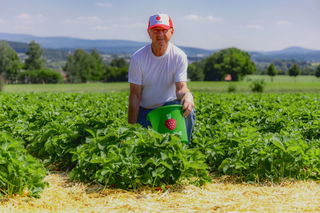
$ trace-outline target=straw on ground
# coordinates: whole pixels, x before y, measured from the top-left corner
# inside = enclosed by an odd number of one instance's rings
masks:
[[[69,182],[65,173],[55,173],[47,176],[46,180],[50,183],[50,187],[44,190],[40,199],[25,197],[27,196],[16,196],[8,198],[3,198],[0,204],[0,212],[87,212],[184,212],[320,212],[320,183],[315,181],[287,181],[280,184],[256,184],[238,183],[223,178],[213,179],[213,182],[202,187],[186,186],[179,188],[170,188],[162,192],[156,192],[149,188],[140,189],[136,191],[128,191],[117,189],[105,189],[100,186],[89,186],[82,183]]]

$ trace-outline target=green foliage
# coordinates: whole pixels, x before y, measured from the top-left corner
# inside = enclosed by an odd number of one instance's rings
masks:
[[[2,74],[0,74],[0,93],[3,89],[5,84],[5,82],[4,78]]]
[[[195,149],[190,149],[180,141],[179,137],[170,135],[163,136],[153,131],[134,126],[128,126],[130,127],[114,129],[108,128],[95,132],[91,132],[93,138],[89,138],[86,144],[81,145],[74,154],[73,159],[78,164],[71,173],[72,179],[77,179],[82,181],[99,183],[105,185],[109,185],[122,188],[136,188],[144,185],[159,186],[170,184],[174,184],[180,181],[192,178],[194,184],[202,184],[209,181],[206,164],[204,163],[205,157],[200,152]]]
[[[157,186],[178,183],[187,179],[196,184],[201,184],[208,181],[207,170],[218,175],[237,175],[245,180],[256,181],[261,181],[265,180],[276,181],[286,178],[308,179],[309,178],[320,179],[320,131],[319,127],[320,115],[319,94],[226,94],[195,93],[197,120],[191,145],[187,147],[174,135],[159,134],[151,130],[142,128],[138,125],[127,125],[127,93],[103,94],[34,93],[26,94],[15,94],[5,93],[0,95],[0,131],[5,131],[18,138],[31,154],[41,159],[47,167],[57,169],[71,171],[71,177],[78,180],[123,188],[136,188],[143,185]]]
[[[21,66],[20,61],[16,52],[9,46],[7,42],[3,41],[0,41],[0,73],[6,80],[11,81],[11,82],[16,80],[16,76]]]
[[[78,146],[86,142],[86,138],[90,135],[89,129],[93,131],[107,127],[112,128],[116,128],[127,123],[124,119],[119,119],[119,117],[126,117],[126,112],[125,105],[109,104],[112,103],[125,103],[126,97],[122,95],[104,95],[99,97],[90,95],[66,95],[62,96],[60,94],[49,96],[27,97],[37,103],[35,107],[28,110],[23,109],[23,113],[28,114],[27,122],[31,122],[39,128],[36,132],[25,129],[25,125],[21,124],[21,129],[18,133],[27,143],[28,150],[34,155],[44,160],[47,165],[53,164],[64,169],[72,169],[75,165],[72,161],[72,154]],[[42,100],[51,104],[45,105],[41,104]],[[60,100],[54,103],[50,100]]]
[[[267,69],[267,73],[271,78],[272,83],[273,81],[273,77],[277,75],[277,71],[274,65],[275,64],[270,64],[268,68]]]
[[[248,74],[252,74],[256,69],[255,64],[252,62],[249,54],[236,48],[227,48],[229,49],[224,49],[218,52],[207,58],[204,68],[205,80],[213,81],[212,80],[216,81],[223,80],[226,75],[230,74],[232,78],[232,81],[236,81],[241,80],[244,76]]]
[[[29,43],[29,48],[27,52],[26,51],[27,58],[25,61],[25,66],[23,67],[27,70],[38,70],[44,68],[44,60],[42,59],[42,55],[43,51],[40,46],[39,44],[34,41],[33,41]]]
[[[299,67],[297,66],[299,65],[294,64],[288,71],[289,76],[291,76],[295,77],[299,75],[300,73],[301,72]]]
[[[319,65],[316,70],[315,75],[317,78],[320,78],[320,65]]]
[[[297,65],[299,66],[301,71],[301,75],[314,75],[314,71],[315,71],[314,67],[311,62],[305,61],[297,61],[292,59],[290,60],[282,60],[279,59],[275,60],[271,60],[270,62],[264,61],[255,61],[257,68],[257,74],[267,74],[267,70],[270,65],[270,64],[274,64],[275,67],[277,71],[277,75],[288,75],[288,70],[296,64]]]
[[[109,66],[106,68],[106,72],[104,78],[104,79],[109,82],[120,82],[127,81],[128,79],[128,67],[115,67]]]
[[[27,190],[30,196],[39,197],[39,193],[44,189],[47,183],[43,181],[46,174],[46,171],[39,161],[27,153],[21,142],[17,141],[7,134],[3,132],[0,132],[0,193],[6,195],[21,194]]]
[[[262,93],[264,89],[265,85],[265,81],[262,79],[260,80],[254,80],[250,85],[251,91],[254,92],[258,92]]]
[[[203,69],[204,63],[202,62],[196,62],[192,64],[189,64],[188,67],[188,78],[192,81],[203,81],[205,76],[204,77]]]
[[[111,65],[106,67],[104,77],[103,75],[103,80],[109,82],[120,82],[127,81],[128,79],[128,69],[129,65],[125,60],[124,58],[114,58],[111,62],[110,64]]]
[[[93,66],[92,70],[91,71],[91,75],[90,80],[93,81],[99,81],[103,75],[105,68],[105,66],[101,56],[100,55],[96,50],[92,50],[90,54]]]
[[[58,83],[63,81],[63,78],[61,74],[55,71],[48,69],[42,69],[38,70],[30,70],[22,72],[19,73],[17,79],[22,83]]]
[[[236,95],[226,94],[222,95],[206,94],[208,95],[201,94],[201,96],[195,96],[197,101],[196,105],[201,107],[197,108],[197,121],[192,146],[199,147],[207,157],[207,163],[211,171],[219,174],[238,175],[246,180],[257,181],[267,180],[278,181],[284,178],[296,178],[300,179],[313,178],[320,179],[320,145],[319,140],[320,136],[319,123],[320,119],[319,101],[320,96],[293,94],[273,95],[268,94],[260,95]]]
[[[67,62],[65,66],[64,67],[65,72],[67,73],[68,81],[74,83],[86,82],[91,81],[95,81],[100,80],[103,74],[105,65],[104,64],[100,55],[95,50],[90,53],[90,54],[81,49],[77,49],[74,53],[68,56]]]
[[[115,58],[111,61],[110,66],[115,67],[121,68],[126,67],[128,67],[128,63],[126,62],[124,58]]]
[[[228,92],[236,92],[237,89],[235,85],[233,84],[229,84],[228,88]]]

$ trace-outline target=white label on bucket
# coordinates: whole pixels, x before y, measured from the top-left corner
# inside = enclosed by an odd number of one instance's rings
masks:
[[[166,114],[167,119],[171,119],[171,114]]]

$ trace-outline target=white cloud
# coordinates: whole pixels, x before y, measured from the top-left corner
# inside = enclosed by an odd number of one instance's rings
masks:
[[[288,26],[293,24],[289,21],[285,20],[280,20],[279,22],[278,20],[276,24],[279,25],[283,25],[281,26],[285,25]]]
[[[99,24],[103,23],[103,20],[97,16],[89,16],[87,17],[78,17],[74,19],[67,19],[63,22],[65,23],[70,24]]]
[[[99,31],[106,31],[112,29],[108,26],[99,25],[97,26],[96,26],[92,29]]]
[[[201,16],[193,14],[189,14],[189,15],[183,17],[184,20],[193,21],[207,21],[215,23],[219,23],[223,21],[223,19],[219,17],[215,17],[210,15],[211,16]]]
[[[259,30],[265,28],[263,26],[256,24],[249,24],[245,26],[250,29],[255,29]]]
[[[186,16],[183,18],[186,20],[198,20],[201,18],[197,15],[191,14]]]
[[[7,24],[7,21],[1,18],[0,19],[0,24]]]
[[[219,23],[222,22],[223,19],[218,17],[211,16],[207,16],[206,19],[207,20],[215,23]]]
[[[18,15],[17,18],[25,22],[32,22],[32,18],[30,14],[26,13],[22,13]]]
[[[40,14],[36,15],[31,15],[27,13],[23,12],[25,13],[22,13],[17,16],[18,20],[22,21],[25,24],[40,24],[46,21],[47,20],[44,16]]]
[[[98,2],[97,1],[96,6],[106,8],[111,8],[114,6],[110,3],[102,2]]]

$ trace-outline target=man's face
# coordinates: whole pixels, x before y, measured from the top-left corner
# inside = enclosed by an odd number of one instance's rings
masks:
[[[153,43],[156,45],[162,46],[168,44],[174,32],[174,30],[175,29],[171,28],[167,30],[160,27],[156,27],[148,30],[149,35]]]

